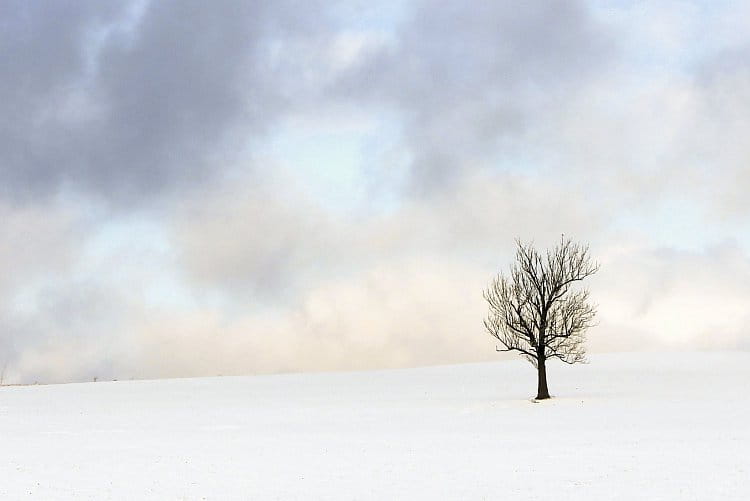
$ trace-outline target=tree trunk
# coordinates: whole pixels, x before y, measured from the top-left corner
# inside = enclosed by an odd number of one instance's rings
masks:
[[[544,358],[540,358],[537,365],[538,367],[538,387],[536,399],[539,400],[545,399],[549,399],[550,397],[548,390],[546,374],[546,361]]]

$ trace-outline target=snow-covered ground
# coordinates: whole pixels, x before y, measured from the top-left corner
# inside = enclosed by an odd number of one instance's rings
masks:
[[[549,379],[553,400],[534,404],[535,372],[523,361],[372,372],[118,382],[0,388],[0,499],[541,499],[704,500],[750,499],[750,353],[599,354],[586,366],[551,365]]]

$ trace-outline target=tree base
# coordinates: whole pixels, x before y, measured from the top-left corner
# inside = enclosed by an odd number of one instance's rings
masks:
[[[538,397],[532,398],[529,400],[533,403],[540,403],[546,400],[548,400],[552,399],[552,396],[547,396],[549,397],[540,398]]]

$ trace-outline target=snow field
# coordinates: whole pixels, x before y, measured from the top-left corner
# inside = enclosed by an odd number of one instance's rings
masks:
[[[521,361],[368,372],[112,382],[0,388],[0,499],[445,499],[666,500],[749,499],[750,489],[750,405],[744,395],[750,383],[750,353],[710,353],[631,353],[592,356],[590,365],[549,364],[549,382],[553,400],[537,403],[530,401],[536,390],[535,369]]]

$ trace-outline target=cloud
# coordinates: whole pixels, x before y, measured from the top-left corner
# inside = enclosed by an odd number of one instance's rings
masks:
[[[278,54],[278,40],[301,45],[316,38],[319,29],[325,26],[324,11],[312,1],[303,7],[282,2],[181,2],[131,2],[116,8],[96,2],[55,3],[47,10],[20,2],[7,5],[4,19],[9,28],[0,35],[0,46],[10,63],[0,90],[0,129],[4,131],[0,152],[0,177],[6,198],[25,199],[57,192],[64,187],[91,194],[104,201],[132,205],[161,194],[220,176],[225,165],[266,129],[295,96],[286,93],[287,82],[295,80],[293,63]]]
[[[21,356],[28,347],[44,336],[30,326],[30,320],[35,316],[38,293],[56,280],[69,274],[77,262],[77,246],[75,242],[84,236],[78,213],[70,208],[51,203],[19,208],[5,203],[0,203],[0,330],[0,365],[8,364]]]
[[[550,2],[543,4],[504,2],[474,4],[469,7],[455,3],[444,3],[438,8],[430,2],[418,2],[409,20],[402,25],[395,42],[364,54],[361,62],[335,89],[336,93],[350,94],[355,99],[370,99],[379,105],[397,109],[404,119],[404,140],[410,154],[411,187],[419,192],[430,192],[433,188],[449,185],[465,172],[481,167],[493,166],[523,133],[537,121],[544,121],[548,109],[576,94],[578,84],[608,65],[615,52],[614,43],[581,2]]]
[[[750,300],[750,256],[733,242],[729,241],[699,252],[644,248],[637,246],[628,250],[612,249],[604,251],[602,270],[592,287],[600,307],[601,325],[596,329],[601,333],[591,345],[596,348],[640,350],[647,349],[731,349],[746,347],[750,334],[747,323],[750,318],[746,306]],[[608,339],[613,333],[616,337]]]
[[[468,6],[454,2],[396,2],[378,10],[352,3],[245,2],[137,2],[4,3],[0,8],[0,51],[6,72],[0,86],[0,331],[0,363],[9,363],[5,381],[56,381],[386,367],[485,360],[498,356],[480,324],[484,309],[480,291],[494,274],[510,264],[515,236],[546,248],[564,234],[591,244],[604,266],[591,284],[602,322],[591,334],[592,350],[631,349],[747,348],[748,261],[747,184],[748,37],[738,22],[746,8],[731,1],[712,9],[676,4],[548,2],[543,5],[499,2]]]
[[[258,308],[253,302],[234,309],[204,301],[190,307],[148,304],[135,286],[121,289],[120,297],[89,287],[62,287],[48,302],[50,310],[37,312],[48,322],[31,324],[46,333],[11,362],[7,380],[46,381],[244,374],[286,371],[351,370],[467,362],[508,357],[494,353],[492,338],[482,330],[481,319],[487,311],[480,294],[494,271],[503,268],[440,253],[430,255],[394,256],[341,276],[328,275],[303,288],[281,308]],[[675,251],[640,245],[624,248],[619,244],[603,243],[591,249],[604,266],[590,284],[599,312],[599,325],[589,332],[589,346],[592,351],[631,350],[742,349],[747,347],[747,305],[750,298],[750,257],[735,244],[729,243],[700,252]]]
[[[304,188],[279,168],[274,178],[261,183],[235,179],[183,202],[172,212],[170,227],[181,269],[195,287],[217,290],[243,302],[251,299],[263,302],[290,300],[330,276],[344,276],[361,273],[391,259],[442,256],[448,259],[479,259],[485,265],[512,256],[509,246],[517,236],[544,244],[557,241],[562,231],[593,239],[607,223],[606,216],[599,214],[584,200],[573,198],[554,181],[506,173],[480,173],[462,178],[450,192],[439,198],[416,197],[402,203],[398,210],[375,216],[359,217],[333,212],[305,193]]]

